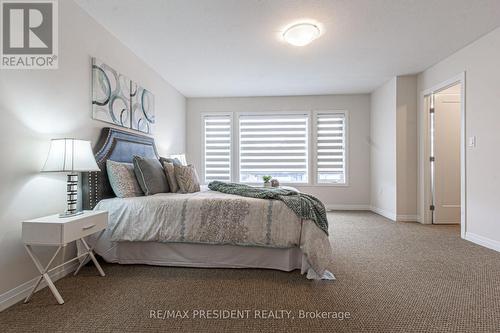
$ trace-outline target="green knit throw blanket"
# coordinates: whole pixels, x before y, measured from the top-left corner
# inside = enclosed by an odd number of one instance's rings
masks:
[[[210,190],[222,192],[223,193],[237,195],[247,197],[263,199],[280,200],[300,218],[306,220],[311,220],[322,230],[328,235],[328,222],[326,214],[326,210],[322,202],[318,199],[311,195],[284,188],[271,188],[255,187],[247,185],[234,183],[229,183],[218,181],[211,181],[208,186]]]

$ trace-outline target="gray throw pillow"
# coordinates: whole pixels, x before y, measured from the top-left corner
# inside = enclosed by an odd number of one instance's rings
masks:
[[[200,191],[200,185],[198,176],[195,167],[192,165],[184,166],[174,166],[175,170],[175,176],[179,186],[181,193],[191,193]]]
[[[160,161],[162,165],[165,163],[170,163],[174,165],[175,166],[181,166],[182,164],[182,163],[179,159],[175,158],[170,158],[160,157]]]
[[[134,170],[133,164],[129,163],[123,163],[107,160],[106,163],[106,167],[109,181],[112,188],[116,196],[120,198],[142,196],[143,193],[135,175]]]
[[[175,168],[174,164],[166,162],[163,162],[163,166],[165,173],[169,186],[171,192],[175,193],[179,191],[179,188],[178,183],[175,176]]]
[[[149,159],[138,156],[134,156],[133,161],[134,167],[134,171],[139,184],[143,192],[147,195],[151,195],[159,193],[164,193],[169,192],[169,188],[165,174],[163,168],[158,159]]]

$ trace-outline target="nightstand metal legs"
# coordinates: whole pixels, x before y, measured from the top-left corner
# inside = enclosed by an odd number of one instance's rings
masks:
[[[24,303],[28,302],[36,291],[42,280],[44,279],[49,287],[52,293],[60,305],[65,303],[50,277],[48,273],[65,265],[68,263],[78,259],[84,257],[80,264],[74,273],[76,275],[89,257],[93,262],[102,277],[106,275],[94,255],[93,250],[95,246],[91,247],[88,245],[84,238],[79,238],[86,250],[87,251],[72,259],[61,264],[53,268],[49,268],[64,245],[59,245],[57,249],[48,263],[45,267],[44,267],[34,253],[31,245],[25,243],[25,247],[28,253],[41,275],[39,277],[29,295],[25,299]],[[104,232],[103,229],[96,239],[95,244],[97,243]]]
[[[78,268],[75,270],[74,275],[77,275],[82,266],[84,265],[89,256],[93,262],[99,272],[100,275],[104,277],[106,275],[105,274],[95,257],[93,251],[93,250],[95,246],[98,242],[104,232],[104,229],[97,237],[96,239],[93,247],[89,247],[89,246],[83,237],[80,240],[87,251],[84,258],[81,262]]]
[[[46,267],[43,267],[39,260],[34,254],[32,249],[30,245],[25,245],[26,250],[37,268],[41,275],[30,293],[25,300],[24,303],[27,303],[35,292],[43,278],[46,282],[54,296],[60,305],[64,303],[63,299],[57,289],[50,278],[48,274],[50,266],[56,257],[62,247],[63,246],[59,246],[50,260]]]

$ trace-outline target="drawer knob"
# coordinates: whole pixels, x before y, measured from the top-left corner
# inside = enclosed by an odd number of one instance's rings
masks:
[[[90,224],[92,225],[85,226],[81,229],[86,230],[87,230],[92,228],[96,225],[94,224]]]

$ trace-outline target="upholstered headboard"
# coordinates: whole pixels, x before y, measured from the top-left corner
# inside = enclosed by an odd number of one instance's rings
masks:
[[[150,158],[159,158],[159,156],[153,138],[112,128],[103,128],[99,139],[94,148],[94,152],[96,160],[101,172],[91,172],[83,173],[82,178],[82,193],[83,209],[93,209],[98,202],[103,199],[115,197],[114,193],[110,185],[106,169],[106,162],[108,159],[114,161],[132,163],[134,155]]]

